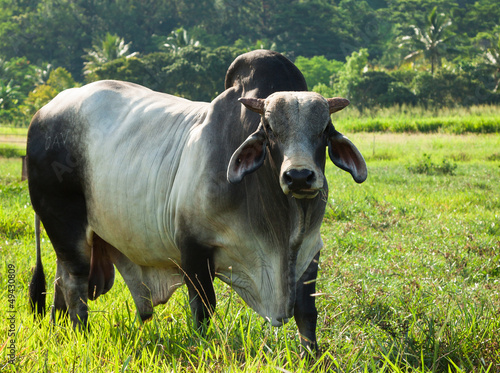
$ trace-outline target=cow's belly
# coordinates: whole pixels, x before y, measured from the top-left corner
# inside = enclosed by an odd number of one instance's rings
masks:
[[[125,255],[133,262],[141,266],[170,268],[171,267],[177,267],[180,263],[180,252],[167,232],[161,232],[154,229],[158,225],[152,215],[148,220],[138,211],[125,213],[116,211],[109,211],[113,209],[108,208],[105,214],[98,210],[89,211],[89,228],[110,244],[116,248]]]
[[[180,254],[170,233],[170,227],[164,225],[159,219],[164,201],[159,201],[150,193],[146,192],[147,188],[116,188],[112,187],[104,188],[94,187],[89,200],[87,200],[89,228],[95,232],[107,242],[116,248],[136,264],[143,266],[172,267],[180,262]]]

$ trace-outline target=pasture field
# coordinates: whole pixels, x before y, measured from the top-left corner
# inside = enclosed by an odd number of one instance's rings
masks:
[[[500,372],[500,135],[407,134],[359,132],[348,135],[366,157],[369,170],[368,181],[356,185],[349,175],[328,163],[327,173],[330,189],[327,211],[322,229],[324,244],[317,287],[319,357],[301,361],[296,325],[293,320],[281,328],[273,328],[248,308],[229,287],[216,280],[217,310],[206,336],[200,336],[193,330],[185,286],[178,290],[167,305],[156,307],[153,320],[141,325],[135,317],[135,307],[120,275],[109,293],[90,303],[90,331],[85,335],[74,331],[64,323],[52,326],[48,317],[36,323],[29,311],[28,286],[35,261],[33,217],[26,182],[20,182],[21,164],[17,157],[0,159],[0,370],[8,372],[321,372]],[[52,303],[55,256],[45,234],[42,252],[48,286],[47,307]],[[13,362],[8,363],[12,345],[15,351]]]

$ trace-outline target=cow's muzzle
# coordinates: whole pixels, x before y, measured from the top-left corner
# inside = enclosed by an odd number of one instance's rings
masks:
[[[307,169],[290,169],[283,173],[281,182],[284,193],[287,194],[291,193],[295,198],[313,198],[317,196],[319,192],[318,182],[316,173],[314,171]]]

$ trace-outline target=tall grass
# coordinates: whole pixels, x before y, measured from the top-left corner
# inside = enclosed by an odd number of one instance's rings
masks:
[[[272,328],[246,306],[230,288],[216,280],[218,307],[212,324],[204,337],[193,330],[186,289],[180,288],[166,306],[156,306],[153,320],[142,325],[136,320],[133,302],[120,275],[109,293],[90,303],[90,331],[85,335],[75,332],[67,324],[51,325],[48,317],[36,323],[29,312],[27,290],[35,258],[33,220],[26,184],[20,182],[20,160],[0,158],[0,315],[7,315],[7,265],[14,264],[16,268],[16,356],[14,364],[7,364],[8,322],[0,322],[0,369],[10,372],[186,372],[470,372],[499,372],[500,368],[500,159],[500,135],[427,135],[354,133],[349,136],[368,160],[369,178],[364,184],[356,185],[349,175],[331,165],[327,168],[330,192],[322,233],[324,242],[317,288],[319,357],[301,361],[296,325],[293,321],[281,328]],[[420,161],[424,152],[439,164],[444,158],[457,164],[454,174],[410,173],[408,166]],[[47,237],[43,235],[43,256],[48,284],[53,283],[55,272],[55,256]],[[47,300],[52,300],[53,289],[49,286]]]
[[[500,106],[474,106],[467,108],[456,108],[426,109],[421,107],[402,106],[398,107],[367,109],[362,112],[355,108],[347,108],[334,115],[334,124],[349,132],[391,132],[395,133],[408,132],[432,133],[439,132],[456,134],[473,133],[500,133]]]

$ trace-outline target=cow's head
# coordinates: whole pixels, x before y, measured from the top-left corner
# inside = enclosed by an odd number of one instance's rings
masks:
[[[326,99],[314,92],[276,92],[266,99],[252,98],[240,98],[240,102],[249,109],[260,114],[262,118],[258,129],[247,138],[233,154],[228,166],[227,178],[232,183],[239,183],[244,176],[255,171],[264,163],[267,145],[280,150],[282,161],[279,174],[281,188],[286,195],[291,194],[296,198],[315,198],[324,186],[325,181],[323,170],[325,146],[328,145],[329,156],[335,165],[351,174],[355,181],[359,183],[363,182],[367,176],[366,164],[360,152],[349,140],[335,129],[331,121],[330,114],[343,109],[350,103],[347,99],[339,98]]]

